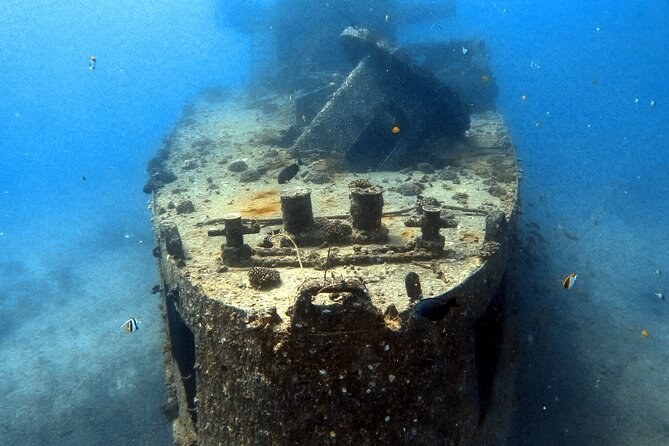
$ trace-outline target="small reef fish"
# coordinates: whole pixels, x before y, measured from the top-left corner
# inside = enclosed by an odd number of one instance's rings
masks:
[[[570,289],[575,283],[578,274],[572,273],[565,278],[563,282],[563,287],[566,289]]]
[[[400,128],[398,126],[394,126],[391,130],[392,133],[394,134],[398,134],[400,132]]]
[[[451,309],[461,306],[456,301],[456,297],[454,296],[449,298],[441,297],[444,295],[433,298],[426,298],[417,303],[415,307],[415,313],[419,316],[427,319],[431,321],[436,321],[443,320],[448,314]]]
[[[469,51],[470,50],[465,47],[462,47],[462,53],[463,55],[467,55]]]
[[[299,166],[304,164],[298,156],[297,162],[285,168],[279,173],[278,178],[278,184],[284,184],[288,183],[291,179],[295,177],[299,170]]]
[[[388,22],[390,17],[389,16],[387,13],[384,18],[384,22],[388,23],[386,22]]]
[[[489,76],[485,75],[483,75],[482,77],[481,75],[481,79],[483,82],[487,82],[489,80]]]
[[[641,332],[641,334],[643,337],[647,337],[649,336],[649,332],[645,329],[644,328]]]
[[[94,70],[96,67],[96,57],[94,56],[90,56],[89,59],[88,67],[90,70]]]
[[[122,324],[121,328],[125,328],[125,332],[128,333],[133,333],[139,329],[139,324],[141,323],[134,318],[131,318]]]

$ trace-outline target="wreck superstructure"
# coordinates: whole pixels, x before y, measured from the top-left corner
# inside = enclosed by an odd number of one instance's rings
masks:
[[[229,94],[225,98],[204,96],[192,104],[149,168],[156,243],[168,327],[167,360],[176,443],[182,444],[494,444],[504,430],[509,388],[500,385],[510,372],[502,349],[504,278],[512,245],[516,212],[518,173],[515,152],[502,117],[494,111],[477,110],[432,72],[364,30],[348,29],[341,35],[350,55],[360,61],[350,73],[325,79],[321,88],[297,94],[270,93],[253,98]],[[435,296],[458,303],[443,319],[432,321],[415,313],[416,303]],[[295,171],[285,185],[276,180],[287,167]],[[466,43],[473,58],[480,43]],[[460,51],[460,41],[447,47]]]

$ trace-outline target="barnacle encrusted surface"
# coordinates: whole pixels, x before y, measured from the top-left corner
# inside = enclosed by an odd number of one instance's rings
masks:
[[[179,173],[172,186],[149,189],[158,241],[157,249],[169,337],[168,387],[178,418],[174,420],[175,444],[275,445],[312,444],[500,444],[499,439],[483,441],[478,434],[497,433],[503,417],[512,412],[495,393],[512,391],[514,387],[477,371],[477,335],[492,347],[481,362],[505,371],[507,349],[494,348],[502,339],[488,337],[490,319],[500,316],[500,304],[491,305],[490,318],[476,325],[499,287],[506,269],[515,214],[517,179],[515,153],[505,147],[468,145],[456,159],[450,147],[438,147],[455,165],[442,167],[450,179],[442,179],[439,170],[429,175],[412,170],[350,173],[342,160],[303,156],[306,162],[288,185],[277,185],[277,173],[295,160],[290,152],[259,144],[256,136],[266,128],[282,130],[295,122],[294,104],[285,95],[277,96],[278,109],[270,114],[245,103],[198,103],[197,123],[177,128],[170,154],[151,164]],[[323,217],[322,226],[295,238],[298,249],[271,236],[284,233],[280,192],[308,185],[301,174],[310,171],[328,171],[334,180],[324,184],[309,182],[314,220]],[[381,220],[389,235],[382,242],[362,238],[359,230],[337,242],[329,241],[350,231],[351,196],[385,192]],[[411,271],[420,276],[421,291],[413,296],[461,295],[460,308],[439,323],[418,317],[403,280]],[[422,231],[416,196],[432,197],[443,206],[439,235],[445,238],[444,253],[437,258],[416,247]],[[261,231],[243,234],[244,248],[225,250],[221,217],[238,212],[245,221],[257,220]],[[231,173],[227,167],[235,160],[246,160],[246,169],[266,172],[257,182],[240,182],[242,173]],[[489,223],[483,214],[503,210],[509,224]],[[496,125],[492,118],[472,116],[473,129]],[[406,183],[423,183],[405,195],[390,190]],[[196,211],[177,214],[176,205],[190,199]],[[200,153],[198,141],[215,140],[210,154]],[[244,258],[239,266],[225,265],[225,258],[236,254]],[[469,194],[466,208],[452,197],[456,192]],[[199,167],[182,172],[183,160],[196,160]],[[493,196],[488,189],[497,184],[507,193]],[[481,395],[491,403],[481,404]]]
[[[317,228],[322,230],[328,242],[334,243],[343,241],[344,239],[352,234],[352,227],[348,224],[342,222],[338,220],[332,220],[322,217],[318,217],[314,219],[314,224]]]
[[[420,194],[425,189],[425,185],[415,181],[403,183],[395,187],[391,187],[390,190],[398,193],[405,196],[416,196]]]
[[[349,182],[349,188],[367,188],[372,187],[372,182],[367,179],[358,178]]]
[[[270,287],[278,285],[281,281],[279,272],[273,269],[264,267],[252,267],[248,274],[249,282],[252,287],[257,289]]]

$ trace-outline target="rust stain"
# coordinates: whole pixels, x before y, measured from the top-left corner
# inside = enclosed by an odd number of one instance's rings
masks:
[[[241,197],[240,202],[247,204],[239,209],[243,217],[250,218],[258,218],[278,216],[280,215],[280,201],[278,189],[270,189],[265,191],[255,192],[247,196]]]
[[[279,199],[279,190],[275,188],[276,189],[270,189],[252,194],[250,198],[251,200],[262,199],[270,198],[274,199],[278,201]]]
[[[481,234],[471,231],[466,231],[460,236],[460,240],[467,243],[478,243],[482,236]]]
[[[396,331],[400,329],[401,327],[401,321],[399,317],[395,317],[385,316],[384,319],[386,326],[392,330]]]
[[[321,201],[324,204],[334,204],[336,201],[336,197],[332,194],[329,194],[322,196]]]

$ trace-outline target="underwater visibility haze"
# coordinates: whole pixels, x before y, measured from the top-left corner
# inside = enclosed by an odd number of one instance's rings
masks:
[[[154,237],[145,188],[148,163],[197,99],[257,95],[254,81],[273,78],[292,99],[291,74],[316,62],[300,59],[288,42],[310,29],[300,11],[315,20],[335,17],[343,28],[365,23],[383,36],[393,24],[392,41],[397,46],[463,39],[483,39],[492,72],[480,79],[497,85],[496,107],[509,129],[522,172],[517,239],[508,278],[508,337],[500,348],[511,349],[516,396],[506,445],[546,444],[657,445],[669,443],[669,334],[667,296],[669,289],[669,150],[668,138],[669,6],[666,2],[609,0],[601,2],[497,1],[233,1],[152,2],[71,0],[30,2],[6,0],[0,5],[0,172],[0,366],[0,444],[172,444],[163,355],[165,332],[160,296],[151,290],[160,280],[152,252]],[[289,180],[298,175],[299,163],[295,162]]]
[[[1,242],[5,254],[0,262],[0,283],[2,373],[0,439],[1,444],[120,444],[129,440],[142,444],[171,444],[169,426],[161,411],[166,392],[161,345],[164,337],[158,299],[150,291],[159,280],[151,253],[153,240],[143,187],[146,163],[187,102],[206,87],[238,85],[243,80],[248,57],[244,51],[246,38],[216,25],[214,3],[205,1],[179,5],[168,2],[98,2],[72,1],[19,2],[11,0],[0,5],[0,160]],[[127,336],[120,326],[132,316],[141,321],[140,330]],[[89,69],[89,56],[96,56],[95,70]]]

